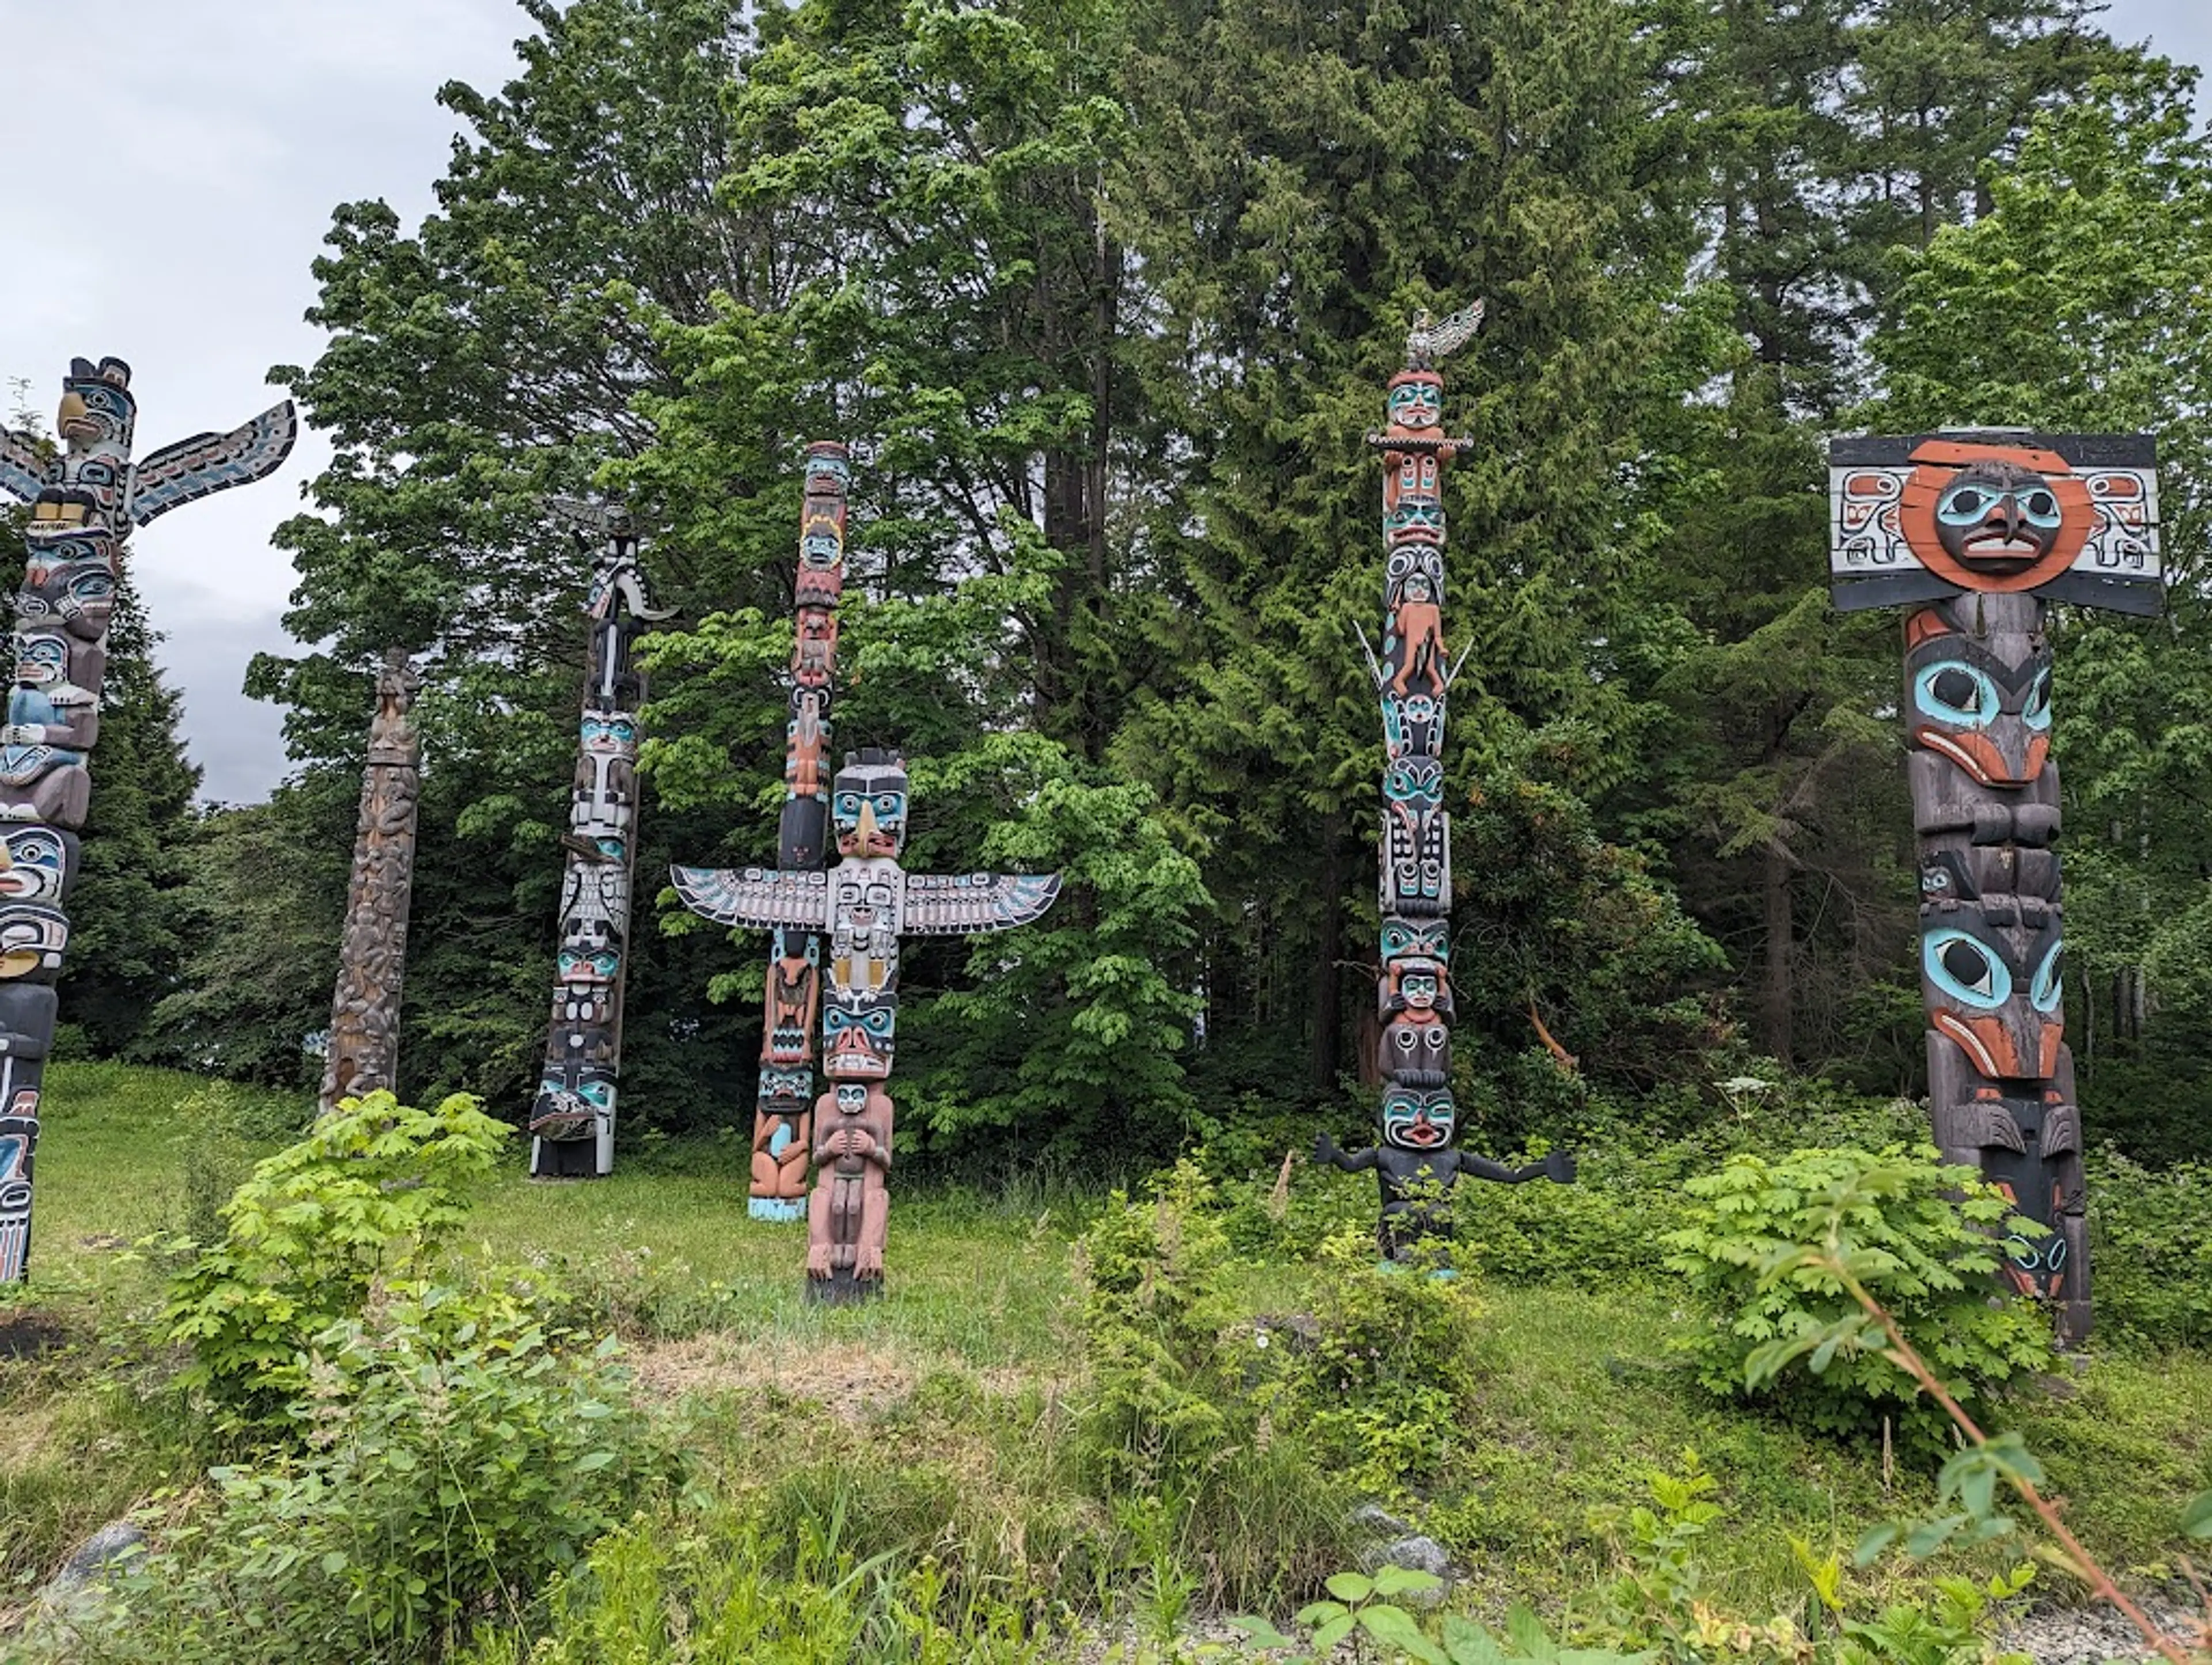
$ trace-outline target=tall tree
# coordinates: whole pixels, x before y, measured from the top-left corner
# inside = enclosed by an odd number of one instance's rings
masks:
[[[1207,950],[1209,1042],[1226,1078],[1332,1092],[1352,1065],[1346,968],[1370,963],[1376,710],[1350,635],[1379,605],[1378,469],[1364,446],[1416,307],[1488,300],[1487,332],[1448,366],[1447,425],[1475,441],[1445,485],[1452,526],[1448,618],[1472,657],[1453,697],[1449,803],[1490,763],[1538,757],[1573,791],[1599,792],[1629,764],[1620,684],[1596,671],[1620,573],[1640,552],[1620,499],[1687,229],[1652,191],[1671,132],[1647,96],[1653,62],[1629,15],[1609,3],[1498,4],[1477,21],[1446,3],[1299,8],[1223,0],[1170,5],[1128,64],[1126,84],[1145,143],[1116,173],[1113,196],[1146,270],[1157,327],[1148,371],[1160,403],[1188,413],[1187,477],[1149,520],[1145,536],[1172,560],[1150,621],[1159,658],[1119,742],[1123,766],[1157,782],[1206,866],[1218,914]],[[1458,1022],[1533,1045],[1520,990],[1468,990]]]

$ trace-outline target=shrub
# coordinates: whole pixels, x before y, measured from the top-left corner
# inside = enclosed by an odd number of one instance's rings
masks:
[[[2191,1161],[2160,1172],[2148,1171],[2107,1145],[2093,1163],[2089,1177],[2091,1255],[2095,1322],[2100,1333],[2157,1347],[2202,1346],[2212,1341],[2212,1165]]]
[[[1782,1371],[1757,1395],[1746,1389],[1746,1369],[1755,1352],[1855,1319],[1858,1306],[1830,1271],[1802,1263],[1772,1276],[1769,1270],[1796,1249],[1824,1242],[1834,1221],[1865,1285],[1962,1404],[1984,1396],[2014,1377],[2050,1367],[2050,1321],[2030,1303],[2002,1294],[1995,1277],[2001,1251],[1997,1231],[2038,1229],[2009,1216],[2008,1204],[1970,1168],[1942,1166],[1934,1148],[1891,1145],[1878,1154],[1857,1150],[1801,1150],[1778,1162],[1741,1154],[1686,1186],[1692,1200],[1685,1226],[1667,1236],[1668,1265],[1685,1276],[1703,1321],[1674,1345],[1696,1360],[1700,1382],[1721,1397],[1758,1399],[1813,1427],[1843,1433],[1870,1433],[1892,1417],[1906,1436],[1933,1442],[1946,1425],[1906,1375],[1872,1348],[1824,1346]]]
[[[1092,1375],[1092,1395],[1081,1422],[1091,1462],[1107,1483],[1181,1492],[1221,1456],[1232,1432],[1222,1332],[1231,1314],[1220,1285],[1230,1259],[1226,1239],[1212,1209],[1212,1184],[1196,1165],[1186,1160],[1156,1181],[1152,1203],[1133,1203],[1119,1190],[1080,1243],[1078,1269],[1084,1285],[1085,1348]]]
[[[195,1359],[180,1378],[184,1386],[206,1389],[234,1424],[281,1425],[284,1408],[305,1387],[304,1356],[313,1338],[361,1312],[374,1280],[426,1267],[463,1218],[470,1191],[491,1170],[508,1127],[482,1115],[473,1097],[456,1094],[429,1111],[399,1105],[388,1092],[376,1092],[319,1120],[306,1138],[261,1162],[220,1212],[225,1235],[172,1281],[163,1318],[169,1338],[191,1344]]]
[[[1481,1311],[1463,1277],[1437,1278],[1376,1260],[1372,1232],[1361,1229],[1341,1232],[1323,1245],[1312,1343],[1301,1360],[1294,1398],[1278,1415],[1283,1423],[1299,1416],[1316,1455],[1340,1469],[1353,1484],[1370,1495],[1401,1501],[1442,1464],[1468,1424],[1467,1393],[1480,1373],[1473,1328]]]
[[[529,1290],[416,1285],[379,1291],[362,1319],[342,1321],[317,1338],[302,1398],[289,1408],[301,1446],[261,1464],[211,1469],[218,1495],[210,1514],[171,1534],[165,1549],[118,1581],[118,1595],[88,1657],[299,1661],[420,1658],[448,1649],[477,1615],[519,1609],[552,1574],[569,1568],[675,1471],[672,1461],[629,1398],[611,1343],[558,1352]]]

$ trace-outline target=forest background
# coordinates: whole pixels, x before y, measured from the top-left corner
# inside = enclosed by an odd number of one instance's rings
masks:
[[[810,0],[787,12],[706,0],[524,0],[538,34],[504,90],[444,89],[467,131],[415,235],[380,202],[340,205],[317,267],[323,356],[282,374],[337,454],[280,538],[301,574],[287,627],[315,651],[255,663],[251,691],[283,704],[295,770],[267,804],[201,812],[143,619],[119,618],[64,1007],[76,1048],[289,1085],[319,1074],[301,1042],[325,1026],[374,659],[392,645],[419,656],[427,757],[403,1039],[402,1097],[469,1089],[520,1121],[542,1054],[582,654],[584,557],[542,513],[547,491],[618,492],[640,514],[658,601],[682,611],[651,642],[641,896],[667,864],[765,861],[775,845],[800,446],[837,436],[857,462],[834,744],[902,744],[915,769],[915,866],[1062,869],[1068,892],[1041,925],[976,944],[914,944],[902,975],[902,1146],[976,1173],[1021,1160],[1125,1169],[1194,1139],[1279,1152],[1370,1091],[1380,721],[1350,632],[1380,615],[1379,468],[1364,445],[1415,309],[1487,301],[1486,331],[1448,365],[1447,428],[1475,441],[1448,479],[1450,641],[1473,649],[1451,702],[1455,1072],[1472,1145],[1678,1128],[1733,1107],[1717,1083],[1784,1068],[1875,1093],[1920,1091],[1921,1016],[1895,621],[1826,605],[1826,436],[1967,422],[2155,434],[2173,595],[2158,621],[2057,611],[2057,739],[2065,789],[2069,1018],[2091,1132],[2152,1163],[2212,1154],[2212,818],[2204,812],[2212,622],[2200,592],[2212,443],[2212,151],[2190,116],[2193,72],[2112,41],[2077,0],[1375,0],[1338,7],[1286,0]],[[621,1137],[750,1127],[763,939],[711,930],[662,897],[632,933]]]

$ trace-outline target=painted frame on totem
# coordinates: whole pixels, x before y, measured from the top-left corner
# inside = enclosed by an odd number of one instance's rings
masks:
[[[1830,577],[1833,604],[1841,612],[1939,600],[1969,592],[2019,592],[2138,615],[2154,615],[2163,608],[2164,584],[2154,441],[2146,436],[2037,433],[2008,428],[1961,428],[1909,436],[1845,438],[1830,442]],[[2033,545],[2006,546],[2003,559],[1986,560],[1950,548],[1939,519],[1945,496],[1969,471],[1994,467],[2040,489],[2035,499],[2048,513],[2048,523]]]

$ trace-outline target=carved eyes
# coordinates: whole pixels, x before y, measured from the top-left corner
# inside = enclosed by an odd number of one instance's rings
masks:
[[[2039,671],[2024,705],[2022,715],[2027,726],[2037,731],[2047,730],[2051,723],[2051,672],[2047,667]]]
[[[1937,509],[1938,518],[1946,525],[1962,527],[1979,523],[2008,500],[2029,524],[2045,531],[2055,530],[2060,525],[2061,511],[2056,496],[2047,487],[2039,486],[2024,490],[2003,491],[1969,482],[1954,484],[1940,496]]]
[[[1958,726],[1978,728],[1986,726],[2001,714],[2002,700],[1994,680],[1979,669],[1960,661],[1947,661],[1927,666],[1915,679],[1916,702],[1925,714],[1941,721]]]
[[[1977,1010],[1994,1011],[2011,999],[2013,990],[2010,972],[1984,945],[1963,932],[1948,928],[1928,933],[1923,943],[1923,969],[1931,982],[1952,999]]]
[[[2063,1000],[2064,969],[2063,942],[2053,944],[2037,969],[2031,983],[2030,1000],[2036,1010],[2047,1015],[2057,1012]]]

